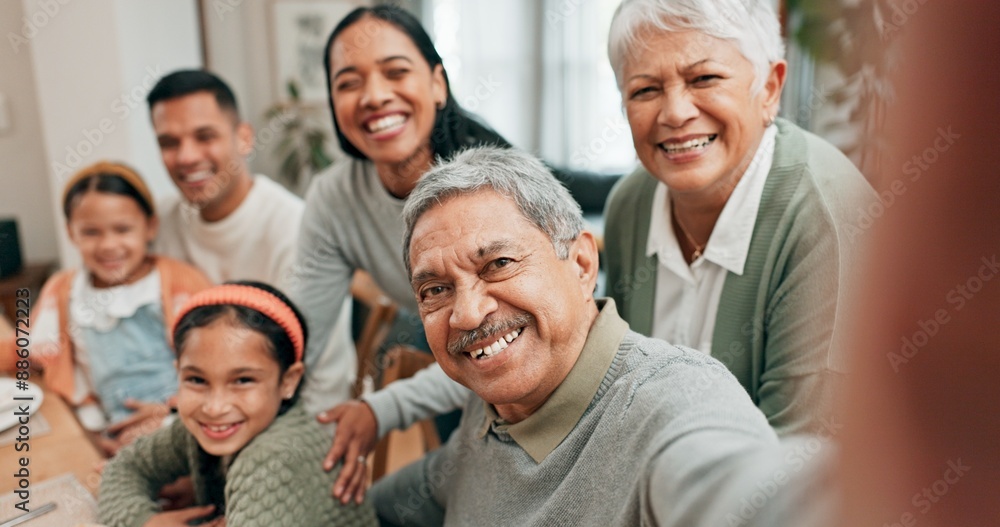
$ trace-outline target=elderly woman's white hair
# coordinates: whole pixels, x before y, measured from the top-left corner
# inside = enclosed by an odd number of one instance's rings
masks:
[[[610,62],[615,72],[619,86],[623,83],[622,72],[627,57],[639,46],[645,45],[640,32],[647,29],[675,32],[691,30],[714,37],[734,41],[742,54],[754,66],[755,78],[751,91],[755,96],[762,87],[771,63],[784,59],[784,45],[781,38],[780,24],[772,6],[772,0],[624,0],[615,13],[610,28],[608,50]]]

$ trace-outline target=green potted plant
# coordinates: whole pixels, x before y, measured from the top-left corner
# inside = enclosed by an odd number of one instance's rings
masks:
[[[304,195],[313,176],[333,163],[333,157],[329,152],[330,135],[325,126],[323,111],[316,105],[312,105],[302,102],[297,84],[293,79],[286,84],[288,101],[278,103],[270,107],[265,114],[268,126],[279,140],[273,152],[278,157],[279,163],[276,179],[298,195]]]

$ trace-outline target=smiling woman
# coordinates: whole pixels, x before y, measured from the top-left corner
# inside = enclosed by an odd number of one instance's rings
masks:
[[[384,185],[398,197],[406,197],[424,171],[430,168],[434,156],[448,158],[457,151],[476,144],[510,145],[501,136],[470,118],[454,99],[441,58],[427,34],[411,14],[390,6],[379,6],[372,8],[359,8],[344,18],[331,33],[325,56],[332,116],[341,148],[352,157],[374,162]]]
[[[624,62],[621,75],[623,104],[632,130],[637,153],[641,161],[671,189],[676,215],[681,215],[683,205],[720,211],[749,165],[768,125],[773,121],[785,75],[784,61],[776,62],[768,72],[763,85],[755,92],[753,67],[734,43],[692,31],[670,32],[646,30],[638,36],[647,43]],[[703,228],[699,229],[696,239],[708,240]]]
[[[415,17],[391,4],[353,10],[332,31],[324,54],[331,114],[341,148],[348,156],[317,177],[306,197],[306,207],[300,233],[297,271],[290,294],[301,307],[315,333],[306,356],[333,366],[327,370],[341,372],[340,386],[350,386],[356,367],[353,349],[328,349],[329,328],[338,315],[355,269],[365,269],[388,296],[412,313],[417,307],[401,254],[403,226],[399,218],[406,199],[422,175],[439,160],[470,146],[486,144],[510,147],[504,138],[469,116],[453,98],[444,66],[431,40]],[[346,473],[359,466],[356,461],[362,451],[352,450],[346,458]],[[420,341],[420,327],[411,330]],[[338,429],[348,428],[341,422]]]
[[[609,37],[609,54],[642,168],[622,181],[610,198],[606,212],[607,289],[635,331],[707,352],[727,365],[780,434],[816,430],[822,418],[830,416],[835,388],[846,367],[837,342],[847,281],[860,244],[847,234],[856,206],[867,204],[874,194],[852,163],[831,145],[776,116],[786,73],[778,19],[769,3],[734,0],[625,0],[615,14]]]
[[[387,22],[374,19],[348,26],[333,42],[329,59],[331,67],[331,96],[335,102],[334,113],[338,130],[347,141],[374,163],[383,183],[394,195],[403,196],[408,193],[413,173],[422,173],[430,167],[432,160],[430,138],[437,108],[444,106],[446,88],[442,66],[438,64],[432,68],[422,58],[416,46],[404,33]],[[366,45],[356,44],[365,41],[369,31],[380,36]]]

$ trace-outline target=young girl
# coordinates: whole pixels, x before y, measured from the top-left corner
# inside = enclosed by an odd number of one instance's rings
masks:
[[[195,295],[182,309],[173,332],[180,382],[177,399],[179,420],[122,450],[104,469],[100,490],[100,521],[110,527],[184,525],[186,521],[215,517],[209,525],[253,526],[376,525],[371,505],[341,505],[328,494],[338,471],[325,472],[321,465],[330,438],[298,402],[299,386],[304,372],[303,357],[308,333],[301,314],[281,292],[257,282],[236,282],[215,287]],[[191,475],[198,507],[161,513],[155,499],[157,489],[181,476]]]
[[[108,456],[135,436],[158,427],[160,420],[170,412],[164,402],[175,393],[177,384],[167,329],[172,325],[174,310],[192,294],[211,285],[195,268],[175,260],[150,255],[146,250],[156,234],[158,224],[150,191],[136,172],[123,164],[103,162],[81,169],[67,182],[62,200],[69,238],[81,253],[83,269],[59,272],[44,285],[33,322],[33,359],[45,372],[46,385],[72,405],[84,427],[93,433]]]

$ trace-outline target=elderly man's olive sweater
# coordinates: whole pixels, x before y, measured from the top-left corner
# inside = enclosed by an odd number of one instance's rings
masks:
[[[154,498],[161,487],[185,475],[192,476],[197,505],[213,504],[225,513],[227,524],[234,527],[297,527],[314,525],[356,527],[377,525],[370,505],[343,505],[331,498],[330,491],[340,468],[327,473],[321,467],[322,460],[330,444],[330,438],[300,406],[295,406],[279,417],[236,455],[223,476],[219,458],[206,454],[179,420],[150,436],[141,438],[110,461],[104,471],[99,494],[100,521],[110,527],[141,526],[160,510]]]

